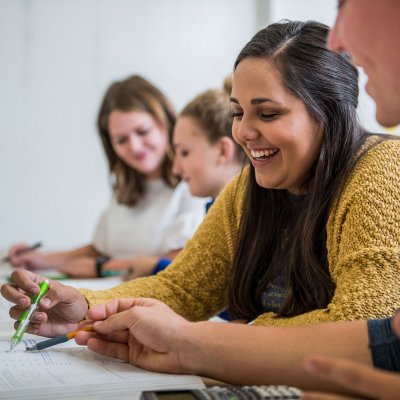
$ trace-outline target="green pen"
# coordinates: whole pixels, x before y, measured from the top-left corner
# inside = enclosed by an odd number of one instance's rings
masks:
[[[19,325],[15,333],[11,339],[10,350],[11,352],[21,341],[23,336],[26,331],[29,324],[32,316],[39,306],[40,301],[49,289],[49,280],[42,281],[38,285],[40,289],[40,293],[31,297],[31,304],[28,309],[23,312],[18,320]]]

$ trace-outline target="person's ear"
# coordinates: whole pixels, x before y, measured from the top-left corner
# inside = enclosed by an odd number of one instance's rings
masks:
[[[235,155],[235,145],[232,139],[226,136],[225,136],[218,140],[217,144],[219,151],[219,156],[218,160],[220,164],[225,164],[230,162],[234,159]]]

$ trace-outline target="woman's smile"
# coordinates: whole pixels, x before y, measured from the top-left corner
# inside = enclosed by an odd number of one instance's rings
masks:
[[[279,151],[279,149],[275,148],[251,148],[248,144],[247,147],[249,149],[250,153],[250,158],[254,166],[254,167],[267,165],[268,164],[273,161],[274,158],[278,155]]]

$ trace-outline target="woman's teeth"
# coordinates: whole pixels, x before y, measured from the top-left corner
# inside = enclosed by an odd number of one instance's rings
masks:
[[[279,150],[280,149],[268,149],[266,150],[250,150],[250,153],[252,157],[256,159],[260,159],[264,160],[270,158],[276,154]]]

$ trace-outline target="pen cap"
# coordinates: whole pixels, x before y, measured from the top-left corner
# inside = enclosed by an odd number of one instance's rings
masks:
[[[46,280],[44,281],[39,283],[38,285],[40,290],[38,294],[36,295],[30,296],[32,305],[33,304],[38,304],[43,297],[45,295],[49,288],[49,282],[50,281]],[[24,311],[21,315],[18,320],[19,322],[23,321],[26,317],[29,311],[29,307],[28,309]]]

